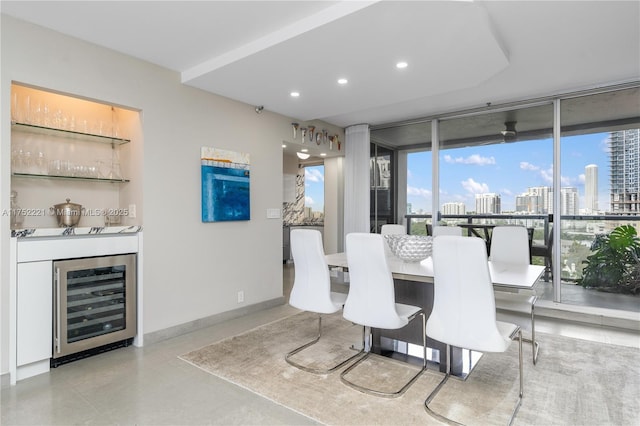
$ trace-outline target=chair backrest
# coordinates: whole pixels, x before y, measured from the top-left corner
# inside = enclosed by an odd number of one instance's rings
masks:
[[[322,236],[319,230],[301,229],[293,229],[290,234],[290,242],[294,265],[294,282],[289,301],[290,305],[303,310],[321,313],[335,313],[342,307],[331,301],[330,273],[324,255]]]
[[[408,323],[397,314],[395,303],[395,297],[394,282],[385,257],[383,237],[379,234],[359,233],[351,233],[346,236],[346,250],[349,272],[350,283],[348,296],[343,311],[344,318],[357,324],[386,329],[396,329],[402,327]]]
[[[528,232],[526,227],[520,226],[496,226],[493,230],[491,238],[490,258],[492,261],[516,264],[530,264],[530,245]]]
[[[433,308],[427,323],[427,337],[455,346],[474,350],[490,352],[503,352],[510,342],[501,336],[496,323],[496,312],[493,288],[488,267],[485,241],[476,237],[454,236],[440,236],[433,241],[434,296]]]
[[[436,237],[442,235],[447,235],[462,236],[462,228],[458,226],[434,226],[432,230],[433,236]]]
[[[398,235],[406,234],[406,230],[405,226],[398,224],[384,224],[386,225],[382,225],[380,234],[383,235],[391,235],[400,234]]]

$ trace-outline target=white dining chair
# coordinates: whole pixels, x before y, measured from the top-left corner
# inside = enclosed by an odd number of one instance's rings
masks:
[[[481,352],[505,352],[516,335],[519,343],[519,393],[516,405],[511,415],[511,424],[521,404],[523,391],[522,331],[514,324],[496,321],[496,314],[492,282],[487,262],[486,245],[482,239],[473,237],[451,236],[442,236],[434,239],[433,257],[434,279],[434,295],[433,308],[426,325],[426,333],[428,337],[446,344],[447,372],[441,381],[427,397],[424,404],[428,413],[440,420],[450,424],[455,422],[432,410],[429,405],[450,377],[450,353],[449,346],[453,346]],[[463,266],[460,259],[464,259]]]
[[[318,331],[315,339],[297,348],[286,354],[285,359],[289,364],[302,370],[316,374],[327,374],[340,368],[360,355],[363,351],[358,352],[349,358],[339,361],[331,367],[323,369],[306,366],[291,360],[292,356],[317,343],[322,335],[322,314],[332,314],[342,309],[347,297],[345,293],[331,292],[330,276],[329,269],[325,259],[322,240],[322,235],[319,230],[301,229],[293,229],[290,235],[290,241],[294,264],[294,282],[289,301],[290,305],[302,310],[318,313]]]
[[[496,226],[493,231],[492,237],[490,258],[492,262],[497,262],[528,265],[530,261],[529,248],[529,238],[527,228],[520,226]],[[532,344],[532,360],[534,365],[536,365],[539,351],[539,344],[536,339],[535,332],[535,305],[537,301],[537,297],[533,291],[521,291],[516,293],[496,290],[495,295],[496,309],[506,311],[527,312],[530,316],[531,339],[525,338],[524,341]]]
[[[434,226],[432,229],[433,238],[442,235],[447,235],[462,236],[462,228],[457,226]]]
[[[392,329],[399,329],[405,326],[416,317],[422,318],[423,332],[425,324],[425,315],[421,307],[395,303],[395,291],[393,278],[388,266],[383,247],[384,243],[382,236],[378,234],[360,233],[349,233],[346,238],[346,251],[350,277],[350,284],[348,296],[343,311],[343,316],[347,320],[367,328]],[[383,397],[397,397],[403,394],[420,376],[425,370],[427,365],[426,350],[426,333],[423,337],[423,367],[397,391],[385,391],[366,387],[355,383],[347,378],[350,373],[355,374],[355,370],[361,363],[373,354],[369,351],[341,374],[341,380],[347,385],[361,392]],[[370,347],[365,341],[363,335],[363,347]],[[368,375],[381,373],[368,371]]]

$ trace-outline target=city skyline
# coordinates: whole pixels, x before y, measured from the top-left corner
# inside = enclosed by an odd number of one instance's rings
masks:
[[[494,193],[501,195],[501,211],[515,211],[516,196],[523,194],[533,187],[552,186],[553,176],[553,140],[549,139],[451,149],[440,151],[440,204],[452,202],[464,202],[467,211],[475,211],[475,194]],[[598,166],[598,176],[608,176],[608,144],[609,132],[586,135],[563,137],[561,153],[561,177],[562,187],[575,187],[579,194],[579,208],[583,209],[585,205],[585,166],[592,164]],[[431,213],[431,152],[410,153],[408,157],[407,202],[412,205],[413,212]],[[597,194],[600,211],[608,210],[609,202],[609,180],[599,178]]]
[[[515,211],[516,197],[527,192],[529,188],[552,186],[553,174],[553,139],[547,139],[453,149],[440,151],[440,205],[452,202],[464,202],[467,211],[475,211],[475,195],[486,193],[501,194],[501,211]],[[563,137],[561,151],[561,175],[562,187],[574,187],[578,190],[579,210],[586,210],[586,166],[597,165],[597,198],[599,211],[609,210],[610,191],[609,184],[609,132],[583,135]],[[408,153],[407,166],[407,203],[411,205],[413,212],[431,213],[431,151]],[[305,206],[310,207],[315,211],[324,211],[324,166],[305,166]]]

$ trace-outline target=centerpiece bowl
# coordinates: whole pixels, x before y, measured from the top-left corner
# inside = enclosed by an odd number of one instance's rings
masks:
[[[429,236],[413,235],[390,234],[384,236],[385,239],[390,248],[391,252],[397,257],[406,262],[420,262],[432,255],[432,251],[433,237]]]

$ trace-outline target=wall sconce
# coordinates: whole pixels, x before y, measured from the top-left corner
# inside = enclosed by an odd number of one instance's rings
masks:
[[[305,160],[309,158],[311,154],[299,152],[296,152],[297,157],[302,160]]]

